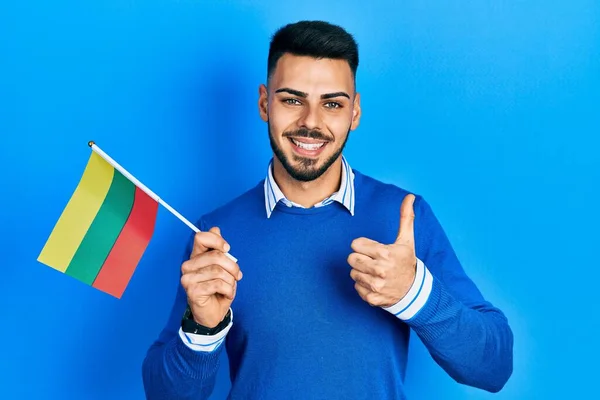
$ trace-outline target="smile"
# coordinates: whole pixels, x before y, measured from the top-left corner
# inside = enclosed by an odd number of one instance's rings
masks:
[[[312,139],[306,138],[288,138],[293,145],[294,151],[300,155],[305,156],[318,156],[323,150],[328,142],[326,141]]]
[[[297,146],[303,149],[312,151],[317,150],[325,145],[326,142],[321,142],[309,143],[305,142],[295,139],[292,138],[291,141]]]

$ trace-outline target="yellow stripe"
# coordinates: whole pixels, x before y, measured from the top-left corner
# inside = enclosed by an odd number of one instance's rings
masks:
[[[85,235],[104,201],[112,182],[115,169],[96,153],[92,152],[86,168],[76,189],[56,224],[39,256],[38,261],[59,271],[65,272]]]

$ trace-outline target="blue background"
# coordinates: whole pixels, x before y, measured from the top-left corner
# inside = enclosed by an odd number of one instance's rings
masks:
[[[596,393],[599,349],[598,266],[600,93],[600,3],[596,1],[498,1],[330,2],[206,2],[187,0],[27,1],[3,1],[0,13],[0,158],[2,162],[0,320],[0,399],[142,399],[141,363],[147,349],[165,323],[178,282],[179,259],[190,230],[161,207],[155,235],[123,298],[119,301],[35,261],[82,173],[90,153],[87,141],[92,140],[190,220],[256,184],[264,175],[270,152],[266,129],[257,112],[258,85],[264,81],[269,37],[278,26],[301,19],[324,19],[344,25],[360,44],[359,90],[362,94],[363,121],[349,142],[346,154],[355,169],[423,194],[437,213],[465,267],[487,298],[506,312],[515,334],[514,374],[504,390],[495,396],[454,383],[430,358],[419,341],[412,341],[407,385],[412,399],[513,399],[588,398]],[[227,362],[224,358],[214,399],[224,399],[228,388]]]

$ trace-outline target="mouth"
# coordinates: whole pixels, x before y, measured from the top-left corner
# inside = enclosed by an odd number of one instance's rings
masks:
[[[318,140],[306,138],[299,138],[289,137],[293,150],[298,154],[304,156],[315,157],[322,153],[322,152],[328,143],[328,141]]]

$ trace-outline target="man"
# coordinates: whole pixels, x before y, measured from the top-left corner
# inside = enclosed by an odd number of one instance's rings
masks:
[[[513,335],[504,314],[485,300],[463,270],[439,222],[424,198],[392,185],[385,184],[352,169],[342,153],[350,132],[358,127],[361,115],[360,98],[354,85],[359,56],[354,38],[340,27],[321,22],[302,22],[283,27],[273,37],[269,52],[267,85],[260,85],[258,105],[260,116],[267,124],[273,155],[264,181],[232,201],[200,218],[200,232],[190,241],[181,269],[181,281],[169,322],[147,354],[143,367],[144,384],[148,399],[207,399],[213,391],[220,356],[226,348],[229,357],[232,383],[230,399],[404,399],[404,380],[410,329],[419,336],[437,363],[458,382],[494,392],[502,389],[512,372]],[[240,262],[228,255],[230,248]]]

